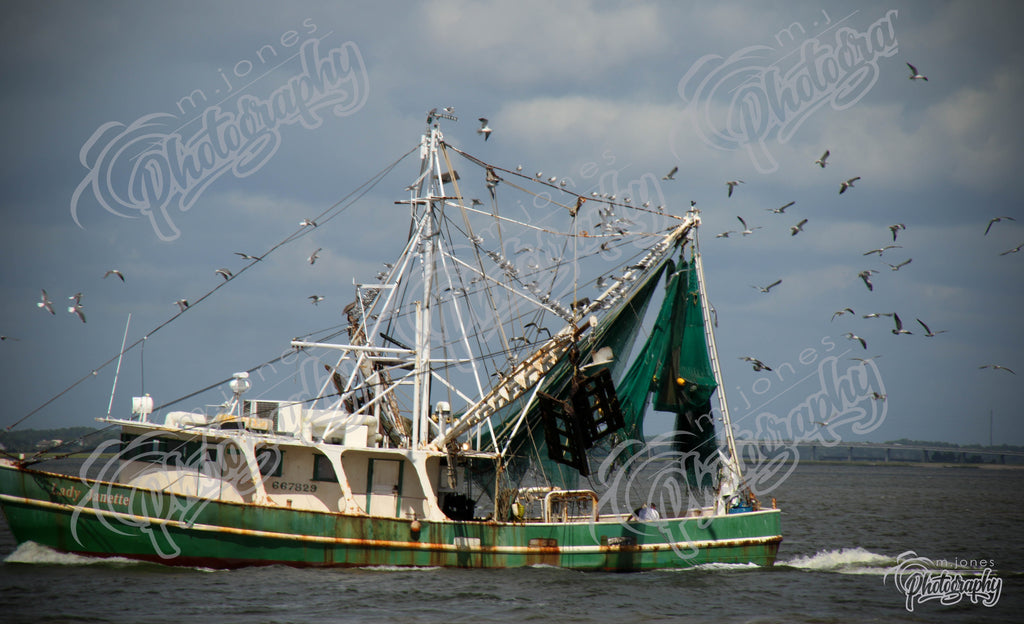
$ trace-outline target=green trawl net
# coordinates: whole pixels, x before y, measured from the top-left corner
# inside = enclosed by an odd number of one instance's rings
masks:
[[[716,449],[715,434],[710,415],[710,398],[716,387],[705,340],[704,323],[696,272],[691,264],[681,260],[681,268],[668,274],[667,292],[659,314],[646,342],[617,388],[619,402],[625,421],[622,438],[643,440],[643,419],[651,392],[655,393],[654,409],[676,413],[676,450],[688,456],[687,466],[692,485],[697,485],[692,468],[695,460],[706,462]]]

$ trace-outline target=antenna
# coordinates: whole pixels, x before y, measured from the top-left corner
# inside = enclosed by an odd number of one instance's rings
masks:
[[[118,357],[117,365],[115,370],[115,374],[110,397],[108,404],[107,418],[110,418],[112,410],[112,405],[116,389],[122,358],[125,351],[125,346],[132,313],[129,313],[120,351]]]

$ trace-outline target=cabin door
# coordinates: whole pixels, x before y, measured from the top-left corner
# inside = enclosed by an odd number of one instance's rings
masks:
[[[402,462],[398,460],[370,459],[368,469],[368,485],[367,490],[368,500],[367,506],[370,516],[387,516],[396,517],[400,515],[402,479]]]

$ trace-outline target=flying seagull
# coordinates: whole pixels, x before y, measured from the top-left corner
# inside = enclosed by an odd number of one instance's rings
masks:
[[[741,183],[745,182],[741,180],[733,180],[731,181],[727,181],[726,184],[728,187],[728,197],[731,197],[734,187]]]
[[[106,271],[103,277],[104,279],[111,275],[116,275],[123,283],[125,280],[125,278],[121,271],[117,269],[112,269],[107,271]]]
[[[667,175],[663,176],[662,180],[675,180],[675,175],[678,171],[678,166],[676,166],[671,169]]]
[[[744,228],[742,232],[741,231],[742,235],[746,236],[753,233],[753,230],[761,229],[761,226],[749,227],[743,218],[737,215],[737,219],[740,221]]]
[[[846,338],[860,342],[863,348],[866,349],[866,342],[863,338],[856,335],[851,332],[846,332],[844,335]]]
[[[798,233],[803,231],[803,226],[807,223],[808,219],[804,218],[794,226],[791,226],[791,236],[795,236]]]
[[[904,266],[912,262],[912,257],[900,263],[895,265],[889,263],[885,263],[890,267],[892,271],[897,271]]]
[[[837,311],[831,316],[833,321],[837,316],[841,316],[848,313],[852,315],[856,313],[850,308],[848,307]]]
[[[186,308],[190,307],[189,306],[189,302],[185,299],[180,299],[175,302],[178,306],[180,312],[184,312]]]
[[[849,179],[845,181],[841,182],[839,194],[843,194],[848,188],[854,188],[854,182],[860,179],[860,175]]]
[[[888,317],[892,317],[895,313],[870,313],[862,316],[865,319],[880,318],[884,316]]]
[[[324,300],[324,296],[314,294],[308,297],[314,305],[318,305],[319,302]]]
[[[786,209],[791,206],[795,204],[795,201],[791,201],[786,204],[778,208],[774,208],[764,209],[774,214],[783,214]]]
[[[862,255],[867,256],[876,253],[880,256],[886,251],[893,248],[903,248],[898,245],[886,245],[886,246],[876,249],[871,250],[862,254]]]
[[[1012,248],[1003,252],[999,254],[1000,256],[1007,255],[1011,253],[1015,253],[1020,251],[1023,247],[1024,249],[1024,244],[1021,244],[1014,248]]]
[[[743,356],[738,359],[740,359],[751,363],[754,371],[771,371],[774,370],[756,358],[748,356]]]
[[[888,395],[884,394],[875,391],[871,393],[874,400],[885,400],[887,396]]]
[[[944,333],[948,330],[940,330],[936,332],[932,332],[928,326],[924,322],[919,319],[916,319],[919,324],[924,328],[926,332],[925,337],[933,337],[941,333]]]
[[[229,280],[233,275],[229,269],[225,268],[220,268],[215,271],[215,273],[221,276],[226,280]]]
[[[864,282],[867,287],[869,291],[873,291],[873,285],[870,279],[870,275],[878,272],[871,269],[860,272],[858,275]]]
[[[262,259],[262,258],[250,255],[242,252],[233,252],[239,256],[243,259],[248,260],[258,261]]]
[[[783,281],[780,279],[767,286],[763,287],[756,286],[752,285],[751,287],[757,289],[763,293],[768,293],[774,287],[778,285]]]
[[[486,142],[489,137],[492,131],[492,130],[488,125],[488,119],[482,117],[478,119],[481,123],[481,127],[477,129],[477,133],[483,135]]]
[[[896,224],[888,225],[888,229],[892,232],[893,240],[895,242],[897,238],[897,233],[901,230],[906,229],[906,225],[901,223]]]
[[[996,364],[987,364],[985,365],[979,366],[979,370],[980,369],[990,368],[994,370],[1004,370],[1013,374],[1017,374],[1014,371],[1007,367]]]
[[[317,227],[317,223],[314,221],[310,219],[304,219],[299,223],[300,227]]]
[[[895,324],[895,328],[890,331],[895,335],[905,334],[909,335],[913,333],[908,330],[904,329],[902,322],[898,314],[894,313],[893,314]]]
[[[314,265],[319,256],[319,252],[323,249],[322,248],[318,248],[308,257],[308,261],[310,265]]]
[[[988,234],[993,224],[999,222],[1003,220],[1008,220],[1015,221],[1014,217],[1004,216],[998,216],[1000,217],[995,217],[990,220],[987,226],[985,231],[985,235]]]
[[[73,301],[73,305],[67,308],[68,312],[77,315],[84,324],[86,321],[83,311],[83,307],[81,303],[82,293],[80,292],[68,298]]]
[[[52,301],[48,297],[47,293],[44,288],[42,290],[41,302],[37,302],[37,306],[44,309],[48,311],[52,314],[56,314],[52,306]]]
[[[926,76],[920,74],[914,65],[913,65],[908,62],[907,65],[910,70],[911,74],[909,77],[910,80],[922,80],[926,81],[928,80]]]
[[[827,164],[827,160],[830,155],[830,150],[827,149],[824,153],[819,159],[814,162],[818,165],[822,168],[825,168]]]
[[[736,232],[734,231],[727,231],[720,233],[715,236],[717,238],[727,238],[732,234]]]

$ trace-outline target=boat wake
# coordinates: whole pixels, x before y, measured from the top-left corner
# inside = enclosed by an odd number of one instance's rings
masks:
[[[153,566],[157,564],[124,557],[96,557],[62,552],[31,541],[27,541],[21,544],[2,561],[7,564],[29,564],[83,566],[95,565],[108,566]],[[199,571],[217,571],[211,568],[195,567],[190,568]]]
[[[883,575],[890,570],[897,562],[895,558],[888,556],[874,553],[859,547],[836,550],[822,550],[811,556],[801,556],[788,560],[781,560],[776,563],[776,567],[790,567],[805,570],[846,574]]]

